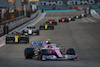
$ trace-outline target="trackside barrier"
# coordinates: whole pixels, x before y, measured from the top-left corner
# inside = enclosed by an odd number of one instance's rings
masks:
[[[1,46],[5,45],[5,37],[1,37],[3,38],[0,38],[0,47],[3,47]]]
[[[67,10],[44,10],[44,12],[66,12],[73,11],[77,11],[77,9],[69,9]]]
[[[97,19],[100,19],[100,15],[94,10],[91,10],[90,12],[93,17]]]
[[[9,22],[8,27],[9,27],[9,31],[11,31],[16,28],[22,25],[35,18],[40,14],[41,14],[41,11],[39,10],[35,13],[33,13],[35,14],[31,16],[33,17],[27,18],[22,18],[21,20],[17,21]],[[0,31],[0,36],[4,35],[3,34],[3,31]],[[4,30],[2,28],[4,27],[1,27],[0,30]]]

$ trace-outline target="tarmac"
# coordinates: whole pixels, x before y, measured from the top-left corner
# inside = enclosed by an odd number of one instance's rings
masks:
[[[99,22],[100,20],[98,20],[94,18],[90,15],[88,15],[88,16],[81,19],[76,19],[75,21],[71,21],[68,23],[58,23],[54,30],[40,30],[40,35],[38,36],[30,36],[30,43],[28,44],[7,44],[1,47],[0,50],[0,67],[100,67],[100,22]],[[45,41],[47,39],[51,39],[51,42],[57,44],[57,46],[61,46],[61,45],[66,49],[70,48],[74,48],[79,57],[79,59],[78,60],[74,60],[58,61],[57,60],[53,61],[49,60],[45,61],[30,59],[25,59],[24,54],[24,49],[28,47],[31,47],[31,42],[41,41]],[[38,30],[39,26],[45,22],[50,19],[55,19],[57,22],[59,18],[63,17],[67,17],[72,15],[77,15],[81,13],[76,12],[73,14],[73,12],[66,12],[66,14],[63,12],[57,13],[47,13],[46,16],[35,25]]]

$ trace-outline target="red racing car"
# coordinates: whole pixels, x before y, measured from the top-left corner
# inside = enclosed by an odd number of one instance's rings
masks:
[[[55,19],[51,19],[45,23],[50,24],[57,25],[57,21],[53,20]]]
[[[59,22],[69,22],[69,19],[67,18],[63,18],[59,19]]]

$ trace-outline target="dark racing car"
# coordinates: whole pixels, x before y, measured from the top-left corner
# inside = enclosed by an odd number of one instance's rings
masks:
[[[69,21],[75,21],[75,17],[74,16],[70,16],[69,19]]]
[[[48,24],[57,25],[57,21],[53,20],[55,19],[51,19],[45,23]]]
[[[63,18],[59,19],[59,22],[66,23],[64,22],[69,22],[69,19],[67,18]]]
[[[82,18],[83,17],[87,17],[87,15],[86,14],[82,14],[80,15],[76,15],[75,18],[78,19]]]

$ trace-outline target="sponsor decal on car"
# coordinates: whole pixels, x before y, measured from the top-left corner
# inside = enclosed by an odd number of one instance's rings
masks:
[[[48,59],[56,59],[58,58],[54,55],[47,56],[43,55],[43,58]]]
[[[76,55],[66,55],[65,58],[69,59],[73,59],[76,58]]]
[[[32,42],[32,45],[41,45],[45,44],[45,41],[40,41],[42,42]]]

